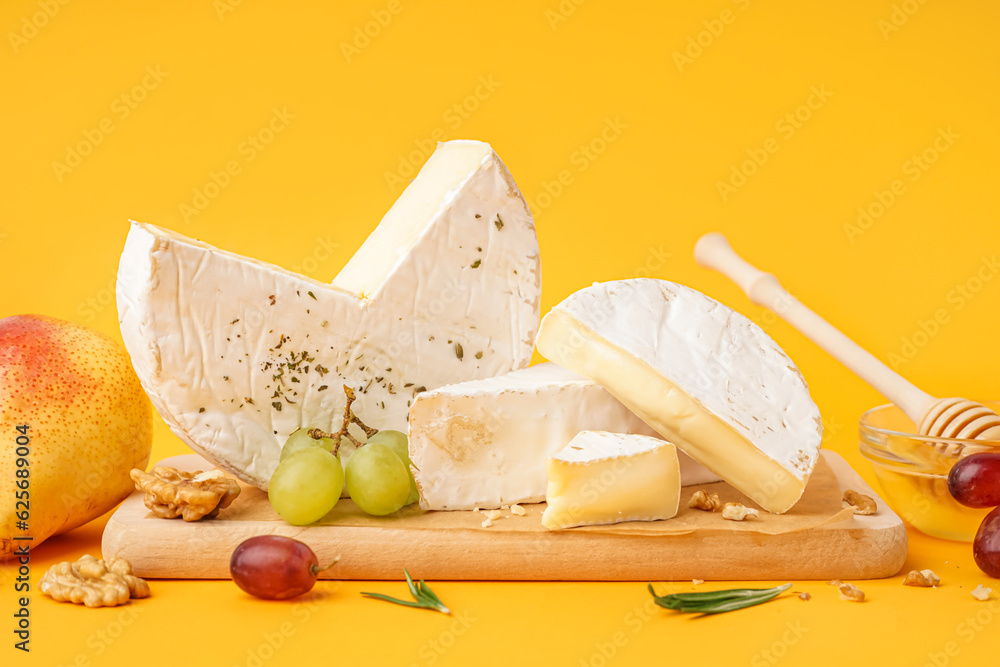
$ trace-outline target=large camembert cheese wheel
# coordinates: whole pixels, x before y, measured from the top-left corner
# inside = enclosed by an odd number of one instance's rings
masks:
[[[544,317],[536,344],[541,355],[602,385],[656,431],[766,509],[777,514],[788,510],[799,500],[817,459],[822,437],[821,414],[809,394],[807,384],[793,362],[761,328],[732,309],[688,287],[657,279],[635,279],[595,284],[571,295]]]

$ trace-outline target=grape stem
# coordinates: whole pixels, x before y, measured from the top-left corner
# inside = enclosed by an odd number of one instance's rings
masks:
[[[340,560],[341,556],[339,554],[332,562],[325,566],[321,567],[317,565],[310,565],[310,572],[313,577],[316,577],[319,573],[329,569],[333,567]]]
[[[334,456],[338,455],[341,439],[346,438],[358,448],[364,445],[349,432],[349,428],[352,423],[358,425],[365,433],[367,438],[371,438],[378,430],[368,426],[352,412],[352,404],[356,399],[356,395],[353,389],[344,384],[344,389],[347,399],[344,411],[343,425],[339,431],[333,434],[325,432],[318,428],[310,429],[307,434],[314,439],[330,438],[334,439],[334,445],[331,452]]]

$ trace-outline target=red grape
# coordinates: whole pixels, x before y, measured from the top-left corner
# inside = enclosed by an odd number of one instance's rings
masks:
[[[995,578],[1000,578],[1000,507],[997,507],[987,515],[977,532],[973,545],[973,553],[976,564],[986,574]]]
[[[276,535],[264,535],[250,538],[238,545],[231,556],[230,569],[233,580],[244,591],[259,598],[277,600],[289,599],[304,594],[313,588],[318,574],[324,568],[320,568],[315,553],[305,544],[293,539]]]
[[[1000,453],[983,452],[974,454],[962,459],[952,467],[948,479],[949,491],[956,501],[966,506],[976,508],[987,508],[1000,506]]]

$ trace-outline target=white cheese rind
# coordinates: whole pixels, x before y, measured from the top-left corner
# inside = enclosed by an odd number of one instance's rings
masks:
[[[415,480],[421,492],[421,508],[437,510],[490,509],[513,503],[541,502],[545,497],[547,485],[546,461],[582,430],[599,430],[656,435],[653,430],[599,385],[552,363],[544,363],[498,377],[445,386],[419,395],[410,410],[409,445]],[[718,481],[719,477],[681,453],[681,472],[685,485]]]
[[[465,380],[495,376],[529,364],[539,317],[540,269],[537,241],[530,211],[505,166],[488,145],[478,142],[444,143],[410,186],[422,192],[414,212],[428,217],[411,225],[407,239],[376,232],[377,242],[365,245],[365,256],[392,258],[374,269],[374,290],[359,295],[364,267],[346,270],[345,287],[323,283],[256,260],[236,255],[151,225],[133,222],[120,262],[117,287],[119,317],[123,338],[143,387],[172,431],[199,453],[248,482],[265,489],[287,435],[301,426],[339,429],[345,400],[342,384],[357,389],[356,414],[373,427],[405,430],[408,407],[418,391]],[[392,219],[406,218],[395,206]]]
[[[561,529],[589,525],[604,525],[636,520],[647,521],[668,519],[676,516],[679,506],[681,479],[676,448],[672,444],[659,439],[642,435],[584,431],[573,438],[567,446],[547,461],[548,484],[546,509],[542,517],[543,526],[550,529]]]
[[[662,280],[634,279],[593,285],[570,296],[544,317],[536,345],[542,355],[600,383],[662,435],[771,512],[784,512],[798,500],[818,457],[822,434],[821,417],[801,374],[790,359],[763,330],[735,311],[692,289]]]

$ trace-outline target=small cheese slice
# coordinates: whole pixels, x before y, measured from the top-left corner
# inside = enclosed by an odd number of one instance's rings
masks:
[[[785,512],[799,500],[816,462],[822,438],[821,414],[810,396],[806,382],[792,361],[762,329],[735,311],[688,287],[657,279],[634,279],[595,284],[570,296],[544,317],[535,345],[544,357],[598,382],[663,436],[770,512]]]
[[[673,444],[649,436],[592,431],[583,431],[547,462],[548,487],[546,509],[542,516],[542,524],[548,529],[560,529],[578,526],[611,524],[629,521],[650,521],[673,518],[678,513],[680,494],[680,474],[676,449]]]
[[[579,432],[587,429],[655,435],[654,431],[599,385],[555,364],[544,363],[498,377],[450,385],[419,394],[411,407],[409,421],[409,446],[415,481],[420,491],[421,508],[437,510],[487,509],[515,503],[542,502],[547,489],[546,460],[564,447]],[[684,484],[699,484],[719,481],[718,477],[682,453],[679,460]]]
[[[132,223],[118,269],[117,301],[122,337],[143,387],[169,428],[195,451],[247,482],[266,489],[285,439],[300,426],[339,430],[345,399],[343,384],[357,390],[354,412],[371,427],[405,431],[409,405],[418,392],[447,384],[506,373],[529,364],[538,322],[541,284],[538,245],[531,213],[508,170],[488,144],[474,141],[443,142],[332,285],[147,224]]]

